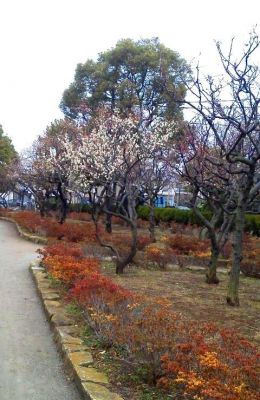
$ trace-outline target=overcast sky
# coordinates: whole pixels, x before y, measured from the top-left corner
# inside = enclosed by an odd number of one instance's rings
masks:
[[[247,41],[248,33],[260,18],[260,0],[220,0],[216,1],[202,0],[156,0],[14,0],[0,0],[0,120],[5,132],[11,137],[17,150],[28,147],[36,136],[42,133],[49,123],[62,116],[58,106],[64,89],[72,82],[76,64],[85,61],[89,58],[96,58],[99,53],[113,47],[119,39],[130,37],[134,39],[158,37],[163,44],[176,51],[188,61],[198,58],[201,52],[201,63],[207,72],[217,73],[215,39],[220,40],[227,44],[234,35],[242,42]]]

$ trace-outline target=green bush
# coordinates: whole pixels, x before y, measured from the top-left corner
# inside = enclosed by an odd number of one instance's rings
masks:
[[[196,224],[200,224],[198,218],[197,218],[192,210],[182,210],[175,208],[166,207],[164,208],[155,208],[155,218],[157,222],[169,222],[174,221],[178,223],[188,224],[191,223]],[[149,220],[149,207],[144,205],[145,206],[139,206],[137,210],[138,216],[140,218],[145,220]]]
[[[245,218],[245,231],[251,233],[251,234],[259,237],[260,235],[260,216],[259,214],[253,215],[255,214],[247,214]]]
[[[199,218],[196,215],[193,210],[182,210],[175,208],[166,207],[164,208],[155,208],[155,218],[157,223],[162,222],[169,222],[173,221],[178,223],[196,225],[202,226],[203,225]],[[247,214],[245,220],[245,231],[250,233],[256,236],[260,237],[260,215]],[[138,207],[137,212],[138,214],[138,218],[145,220],[149,220],[149,207],[145,205]],[[204,216],[209,220],[212,214],[209,209],[202,209],[201,211]]]
[[[71,204],[70,205],[70,211],[73,212],[82,212],[91,213],[91,207],[93,207],[89,204],[75,203]]]
[[[149,220],[149,215],[150,211],[148,206],[142,205],[143,206],[138,206],[137,210],[138,218],[145,220]],[[155,210],[155,213],[156,215],[159,209],[157,207]],[[154,216],[157,218],[157,215]]]

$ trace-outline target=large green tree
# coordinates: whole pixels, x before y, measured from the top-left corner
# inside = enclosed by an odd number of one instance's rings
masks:
[[[146,121],[147,124],[151,123],[155,117],[160,116],[168,118],[181,118],[180,102],[185,98],[185,89],[182,81],[189,76],[189,67],[179,54],[161,44],[158,39],[146,39],[135,41],[127,38],[118,42],[115,47],[100,54],[97,61],[88,60],[83,64],[78,64],[76,69],[74,82],[64,92],[60,106],[66,116],[73,119],[85,119],[99,107],[106,106],[112,110],[117,109],[126,115],[130,112],[139,115],[141,121]],[[174,93],[174,96],[168,96],[169,92]]]
[[[1,124],[0,126],[0,167],[2,167],[8,164],[15,158],[17,154],[12,143],[11,139],[6,135],[5,135]]]
[[[7,192],[13,188],[13,182],[9,179],[8,168],[8,167],[11,163],[17,156],[17,154],[10,138],[6,135],[5,135],[1,124],[0,126],[0,193],[3,194],[7,193]]]

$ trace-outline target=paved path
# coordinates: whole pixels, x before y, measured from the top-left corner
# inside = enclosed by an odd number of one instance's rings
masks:
[[[13,224],[0,220],[0,400],[79,400],[80,397],[74,385],[67,380],[63,371],[63,366],[52,339],[52,335],[42,309],[31,277],[28,270],[29,263],[36,258],[35,252],[39,245],[28,242],[19,237]]]

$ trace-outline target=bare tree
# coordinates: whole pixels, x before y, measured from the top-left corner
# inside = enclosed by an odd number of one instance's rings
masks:
[[[160,152],[155,153],[151,158],[143,160],[143,162],[139,164],[139,174],[140,188],[142,192],[143,199],[147,204],[149,208],[149,226],[150,238],[151,242],[156,242],[155,231],[155,203],[158,196],[159,192],[168,187],[172,186],[175,180],[175,175],[171,166],[171,162],[169,162],[169,152],[167,149],[166,151]]]
[[[218,83],[210,76],[203,80],[200,75],[199,66],[197,70],[197,74],[192,84],[188,85],[189,91],[193,96],[192,100],[185,100],[185,104],[199,114],[203,122],[203,126],[206,130],[208,143],[216,149],[223,164],[227,164],[228,172],[233,176],[229,181],[229,187],[234,207],[233,211],[234,219],[232,266],[230,276],[227,297],[228,304],[235,306],[239,305],[239,298],[238,294],[240,265],[242,258],[243,236],[244,232],[245,214],[248,206],[259,192],[260,184],[259,164],[260,156],[260,131],[259,108],[260,99],[259,68],[253,62],[253,57],[259,49],[259,36],[252,32],[240,58],[235,59],[234,52],[234,40],[232,40],[228,54],[224,55],[220,43],[217,43],[217,49],[224,71],[224,75]]]
[[[20,186],[21,187],[34,197],[35,202],[39,210],[42,217],[48,213],[48,199],[51,193],[52,193],[53,187],[49,179],[49,176],[42,160],[39,156],[37,151],[38,143],[36,139],[31,148],[21,154],[19,159],[13,162],[10,166],[9,170],[10,178],[15,184],[18,191]]]

